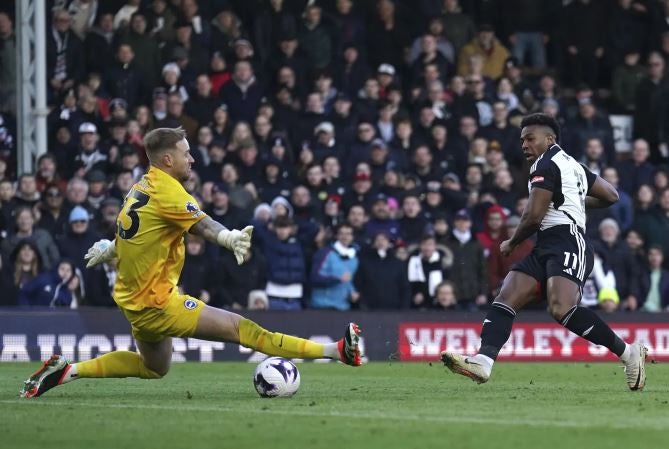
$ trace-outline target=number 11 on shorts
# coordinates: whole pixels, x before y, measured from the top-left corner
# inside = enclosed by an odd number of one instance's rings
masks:
[[[577,257],[576,253],[564,252],[565,258],[564,262],[564,266],[568,268],[570,267],[570,263],[569,262],[571,256],[572,261],[571,265],[571,269],[576,269],[577,263]]]

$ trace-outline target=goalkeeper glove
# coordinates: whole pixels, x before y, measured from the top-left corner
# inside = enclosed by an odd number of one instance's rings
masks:
[[[95,243],[88,251],[84,257],[84,259],[88,261],[86,268],[90,268],[104,262],[107,262],[116,257],[115,241],[104,239]]]
[[[251,238],[253,230],[253,226],[247,226],[241,230],[223,230],[218,233],[217,240],[218,244],[232,251],[238,264],[241,265],[246,257],[251,246]]]

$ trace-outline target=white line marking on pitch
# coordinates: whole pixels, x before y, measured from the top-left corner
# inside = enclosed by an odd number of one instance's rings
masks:
[[[46,401],[32,399],[28,400],[0,400],[0,404],[60,407],[64,406],[123,409],[160,410],[195,412],[213,412],[245,414],[264,414],[313,417],[337,417],[367,419],[382,419],[404,421],[424,421],[440,423],[464,423],[487,424],[510,426],[546,427],[567,428],[594,428],[599,427],[619,429],[641,429],[666,430],[666,422],[648,422],[647,418],[637,423],[599,423],[579,421],[554,421],[533,419],[526,421],[511,419],[465,416],[446,416],[404,415],[381,413],[347,412],[329,411],[321,412],[314,410],[305,411],[295,410],[260,410],[212,406],[136,404],[106,404],[75,401]]]

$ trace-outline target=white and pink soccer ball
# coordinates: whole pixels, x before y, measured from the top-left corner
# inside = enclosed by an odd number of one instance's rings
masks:
[[[279,357],[269,357],[260,363],[256,368],[253,379],[254,386],[259,395],[264,398],[281,397],[291,397],[298,391],[300,384],[300,374],[295,364],[289,360]]]

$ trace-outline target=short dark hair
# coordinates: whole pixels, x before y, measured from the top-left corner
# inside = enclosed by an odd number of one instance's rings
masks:
[[[174,148],[177,143],[186,138],[186,131],[180,127],[178,128],[157,128],[146,134],[143,141],[148,158],[153,161],[156,156],[163,151]]]
[[[526,127],[535,125],[540,126],[544,126],[548,127],[552,130],[556,137],[556,142],[559,138],[560,134],[560,128],[558,123],[556,119],[549,115],[544,113],[535,113],[526,116],[523,118],[520,125],[521,129]]]
[[[354,229],[352,225],[347,221],[344,221],[335,226],[335,234],[336,234],[343,228],[348,228],[352,230]]]
[[[275,229],[278,228],[282,228],[289,227],[293,226],[294,223],[292,219],[288,216],[277,216],[273,221],[273,225]]]
[[[664,248],[659,244],[651,244],[648,248],[648,252],[649,254],[651,250],[655,250],[659,251],[663,256],[664,254]]]

